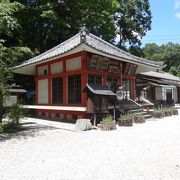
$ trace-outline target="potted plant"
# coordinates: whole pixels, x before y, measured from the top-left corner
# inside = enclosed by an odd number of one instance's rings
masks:
[[[174,115],[178,115],[178,109],[177,109],[173,107],[172,110],[172,114]]]
[[[170,108],[165,108],[163,109],[164,115],[165,117],[170,116],[173,114],[172,109]]]
[[[145,123],[145,119],[143,115],[141,114],[143,113],[137,113],[139,114],[134,114],[132,115],[133,119],[133,122],[136,123]]]
[[[101,122],[100,120],[100,129],[105,131],[114,130],[116,129],[116,123],[113,119],[112,115],[107,114],[109,115],[104,116],[102,120]]]
[[[164,111],[163,113],[162,109],[155,109],[153,113],[153,117],[156,118],[163,118],[164,116]]]
[[[118,119],[119,125],[120,126],[132,126],[133,124],[132,125],[133,121],[133,120],[132,116],[125,114],[127,115],[120,115],[122,116]]]

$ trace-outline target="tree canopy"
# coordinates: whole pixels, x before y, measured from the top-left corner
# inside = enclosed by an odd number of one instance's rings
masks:
[[[151,12],[148,0],[106,0],[102,1],[92,0],[36,0],[31,1],[27,0],[17,0],[15,1],[1,0],[5,5],[1,6],[7,15],[6,6],[10,9],[8,22],[11,24],[13,32],[10,36],[5,36],[8,45],[12,45],[29,47],[35,54],[42,52],[64,41],[74,35],[79,31],[79,28],[85,24],[91,33],[103,38],[103,39],[116,44],[120,47],[124,47],[127,44],[139,46],[141,39],[151,27]],[[120,40],[116,37],[119,36]]]
[[[10,67],[19,60],[25,57],[25,55],[30,54],[28,55],[32,56],[31,50],[30,49],[26,47],[22,47],[14,43],[16,38],[15,34],[20,28],[21,27],[17,17],[15,16],[22,10],[23,6],[20,3],[16,2],[11,2],[7,0],[1,0],[0,3],[0,122],[2,121],[3,109],[3,104],[9,93],[8,89],[10,88],[10,82],[12,79],[12,72],[10,68],[8,67]]]
[[[126,44],[127,42],[131,47],[131,45],[136,47],[141,45],[141,38],[146,35],[146,32],[151,29],[151,18],[152,18],[151,14],[150,5],[148,0],[120,0],[117,2],[119,2],[116,14],[115,15],[115,20],[117,28],[117,33],[119,36],[118,47],[123,48]]]
[[[144,57],[151,60],[163,61],[165,65],[165,66],[164,70],[173,74],[180,77],[180,44],[175,44],[170,42],[164,45],[158,46],[158,45],[154,43],[146,44],[144,48],[142,49]]]

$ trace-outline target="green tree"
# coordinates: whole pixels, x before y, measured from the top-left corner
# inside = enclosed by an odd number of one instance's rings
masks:
[[[153,43],[148,43],[150,44],[146,44],[145,47],[142,48],[143,54],[143,56],[147,59],[152,60],[156,60],[154,61],[158,60],[156,61],[160,60],[159,57],[157,57],[160,53],[160,48],[157,44]]]
[[[2,40],[0,43],[0,123],[2,122],[2,118],[4,113],[3,104],[6,98],[8,97],[9,93],[8,89],[9,89],[8,81],[11,77],[11,75],[12,75],[10,70],[8,69],[7,64],[5,61],[5,59],[7,56],[7,48],[4,47],[2,43]]]
[[[31,1],[27,0],[16,0],[23,5],[23,9],[19,13],[18,19],[19,19],[22,28],[20,29],[18,37],[20,41],[24,43],[23,45],[31,48],[36,53],[42,52],[62,42],[76,34],[81,26],[86,25],[90,32],[104,39],[105,40],[115,44],[122,48],[128,43],[133,47],[140,46],[141,39],[151,27],[151,13],[149,4],[149,0],[106,0],[102,1],[92,0],[45,0],[35,0]],[[117,36],[118,34],[120,37],[119,42]]]
[[[169,42],[169,43],[159,46],[153,43],[151,44],[146,44],[144,48],[143,49],[143,53],[144,57],[148,59],[160,61],[164,61],[165,66],[164,71],[170,72],[171,73],[175,75],[180,77],[180,44],[176,44]]]
[[[118,47],[123,48],[125,47],[127,43],[131,46],[131,45],[136,46],[140,46],[142,37],[145,36],[147,31],[151,29],[151,18],[152,18],[151,14],[150,5],[148,0],[118,0],[119,4],[116,15],[115,16],[115,20],[117,28],[117,34],[119,35],[118,42]]]
[[[23,7],[20,3],[16,2],[11,2],[8,0],[0,0],[0,123],[2,122],[3,110],[3,104],[6,98],[8,97],[9,93],[10,84],[12,80],[13,76],[12,71],[10,67],[20,59],[21,59],[26,56],[32,56],[32,54],[29,48],[19,46],[19,42],[15,40],[17,38],[14,38],[16,33],[21,27],[18,21],[17,14],[21,11]]]
[[[26,0],[18,0],[24,7],[19,15],[19,19],[23,28],[20,31],[21,36],[20,38],[24,45],[31,48],[34,51],[38,52],[42,52],[64,41],[79,32],[79,28],[85,24],[90,31],[106,40],[111,41],[115,36],[114,16],[116,9],[116,4],[114,0],[106,0],[102,1],[90,0],[53,0],[36,0],[32,1]]]

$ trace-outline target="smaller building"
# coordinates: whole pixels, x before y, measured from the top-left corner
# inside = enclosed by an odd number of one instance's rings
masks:
[[[137,75],[136,83],[137,89],[136,87],[137,93],[138,95],[143,97],[154,103],[155,106],[163,105],[166,106],[172,105],[175,103],[179,103],[180,101],[180,78],[179,78],[168,73],[162,72],[156,72],[148,71],[150,72],[145,72],[138,74]]]
[[[18,88],[14,89],[9,89],[9,91],[10,95],[9,95],[4,103],[4,107],[9,107],[16,103],[21,99],[21,95],[22,95],[27,92],[25,89],[19,89],[21,88],[17,89]]]

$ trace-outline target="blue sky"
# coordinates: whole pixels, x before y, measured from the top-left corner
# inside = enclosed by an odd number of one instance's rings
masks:
[[[153,16],[152,20],[151,31],[148,31],[147,35],[143,38],[142,43],[143,41],[143,45],[147,43],[153,43],[153,42],[159,45],[168,43],[169,42],[179,43],[180,45],[180,0],[150,0],[150,3],[152,15]]]

